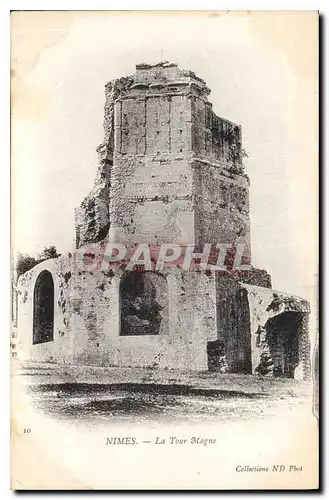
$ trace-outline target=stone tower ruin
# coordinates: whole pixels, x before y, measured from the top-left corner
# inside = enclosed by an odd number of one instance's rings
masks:
[[[241,127],[216,115],[208,98],[210,91],[205,82],[190,71],[182,71],[176,64],[163,63],[153,66],[142,64],[136,66],[136,75],[111,82],[105,87],[106,98],[104,124],[104,139],[98,148],[99,168],[94,188],[76,212],[77,246],[103,238],[110,230],[110,238],[127,243],[146,242],[152,245],[163,241],[202,246],[206,243],[224,242],[245,244],[246,260],[250,260],[249,181],[242,167]]]
[[[174,63],[160,63],[155,65],[137,64],[135,74],[109,82],[105,88],[104,137],[98,148],[98,168],[93,188],[76,210],[76,252],[43,262],[21,277],[19,283],[21,296],[19,317],[22,326],[21,357],[25,359],[111,366],[140,366],[253,373],[304,378],[309,377],[308,303],[303,299],[272,290],[270,277],[266,271],[254,269],[251,264],[249,198],[249,180],[243,166],[242,130],[240,126],[216,115],[208,98],[210,91],[205,82],[191,71],[182,70]],[[82,269],[77,265],[77,254],[87,255],[91,248],[101,255],[110,242],[132,248],[140,243],[156,249],[162,244],[175,244],[201,252],[205,245],[228,244],[232,249],[233,255],[228,254],[228,260],[233,259],[238,247],[243,249],[241,262],[248,267],[248,271],[222,273],[200,268],[186,270],[179,264],[158,270],[128,269],[123,265],[110,270],[94,263]],[[40,333],[40,310],[48,307],[42,293],[42,285],[54,311],[49,310],[45,318],[54,317],[46,336]]]

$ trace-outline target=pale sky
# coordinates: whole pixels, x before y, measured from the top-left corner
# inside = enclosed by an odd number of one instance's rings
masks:
[[[252,258],[254,266],[268,270],[272,275],[273,287],[314,301],[314,276],[317,271],[317,27],[317,19],[315,13],[231,13],[218,15],[213,13],[125,13],[17,12],[12,15],[12,220],[14,251],[36,254],[46,245],[55,244],[61,252],[71,251],[74,246],[74,210],[92,187],[97,165],[96,147],[103,139],[104,84],[112,79],[134,73],[136,63],[158,63],[162,59],[177,63],[181,68],[191,70],[206,81],[212,91],[209,97],[216,114],[242,125],[244,147],[250,155],[245,164],[251,181],[250,195],[251,213]]]

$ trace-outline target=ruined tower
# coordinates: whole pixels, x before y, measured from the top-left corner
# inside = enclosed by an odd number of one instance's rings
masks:
[[[207,242],[214,245],[221,243],[233,246],[243,244],[244,255],[243,262],[250,264],[249,180],[243,169],[242,158],[241,127],[216,115],[208,98],[210,91],[205,82],[191,71],[182,70],[174,63],[161,63],[156,65],[138,64],[134,75],[109,82],[105,88],[106,97],[104,123],[104,139],[98,148],[99,162],[94,188],[76,211],[76,236],[77,248],[103,239],[133,247],[136,243],[146,243],[153,247],[162,243],[174,243],[183,246],[192,245],[201,250]],[[217,340],[216,313],[218,289],[215,276],[176,269],[162,271],[169,285],[169,308],[162,306],[162,317],[168,308],[168,320],[161,320],[169,326],[160,330],[179,337],[186,353],[183,366],[191,365],[199,369],[207,367],[207,354],[204,343]],[[128,336],[139,334],[138,327],[126,331]]]
[[[170,242],[202,246],[206,243],[245,243],[245,262],[250,261],[249,182],[242,165],[241,127],[215,115],[208,97],[210,91],[205,82],[192,72],[179,69],[176,64],[162,63],[153,66],[142,64],[136,66],[136,73],[132,76],[107,83],[104,126],[104,139],[98,150],[100,165],[94,189],[76,212],[77,246],[103,238],[108,230],[110,238],[117,242],[132,243],[146,242],[152,245],[161,242]]]
[[[249,205],[249,180],[243,168],[241,127],[216,115],[208,98],[210,91],[205,82],[191,71],[186,71],[171,63],[161,63],[154,65],[138,64],[134,75],[109,82],[105,89],[104,139],[97,149],[99,162],[93,189],[76,210],[76,252],[42,262],[19,278],[19,350],[21,359],[110,366],[141,366],[191,370],[210,370],[264,374],[308,378],[310,373],[308,327],[309,304],[303,299],[272,290],[270,276],[266,271],[254,269],[251,265]],[[241,245],[244,251],[242,262],[250,267],[247,272],[221,274],[208,269],[186,269],[178,263],[160,270],[130,269],[121,264],[113,269],[102,265],[102,258],[83,266],[79,255],[89,256],[92,249],[104,259],[104,248],[110,242],[133,248],[141,242],[155,249],[164,243],[192,247],[200,253],[206,244],[226,244],[236,250]]]

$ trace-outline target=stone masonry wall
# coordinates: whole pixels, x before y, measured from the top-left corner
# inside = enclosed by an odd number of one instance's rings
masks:
[[[194,241],[193,194],[192,173],[188,160],[191,119],[191,108],[187,86],[176,81],[181,74],[176,66],[157,71],[137,70],[134,83],[126,94],[117,99],[115,106],[115,141],[114,164],[112,170],[110,209],[110,240],[128,243],[145,242],[152,244],[163,242],[188,243]],[[175,77],[172,82],[166,80],[168,72]]]
[[[72,263],[72,255],[69,254],[55,259],[50,259],[42,262],[29,271],[20,276],[17,286],[18,294],[18,312],[17,355],[20,360],[42,361],[68,363],[73,362],[73,349],[71,295]],[[54,283],[54,340],[52,341],[33,345],[34,288],[38,276],[44,270],[48,270],[52,275]]]
[[[271,289],[271,280],[270,276],[266,271],[253,268],[251,270],[229,275],[217,275],[216,280],[217,322],[217,332],[218,338],[223,344],[225,357],[228,365],[227,371],[252,373],[252,361],[250,329],[250,310],[247,293],[242,284],[247,283]]]
[[[96,174],[94,185],[90,193],[84,199],[79,207],[75,211],[76,247],[78,248],[87,243],[101,241],[107,234],[110,226],[109,209],[109,205],[111,178],[111,170],[113,163],[114,131],[114,104],[117,97],[130,85],[130,78],[121,78],[108,83],[105,88],[104,129],[104,137],[103,142],[97,147],[98,161],[98,168]]]
[[[223,346],[228,371],[256,372],[260,364],[264,342],[260,341],[268,320],[287,312],[300,314],[299,338],[298,345],[302,376],[307,379],[309,371],[309,344],[307,330],[308,302],[271,290],[271,278],[265,271],[252,268],[250,272],[228,276],[216,276],[210,272],[184,271],[177,267],[163,270],[168,289],[168,323],[160,335],[134,335],[120,336],[120,282],[125,266],[112,269],[103,268],[102,254],[108,242],[123,243],[131,247],[138,243],[158,245],[171,242],[182,245],[193,243],[200,248],[206,243],[245,244],[244,263],[251,263],[249,207],[249,180],[243,169],[241,127],[215,115],[208,97],[210,91],[203,80],[190,71],[182,70],[172,63],[161,63],[157,65],[138,64],[134,75],[109,82],[105,88],[104,139],[97,149],[99,163],[93,188],[76,211],[76,253],[45,261],[20,277],[18,284],[18,324],[17,351],[19,359],[110,366],[141,366],[205,370],[208,366],[207,352],[208,342],[219,341]],[[33,299],[36,280],[42,270],[48,270],[53,276],[55,290],[54,340],[33,345]],[[81,256],[92,249],[101,256],[91,263],[82,265]]]
[[[136,66],[136,73],[129,77],[116,80],[107,84],[104,125],[104,142],[98,147],[99,167],[94,188],[76,212],[77,248],[85,243],[103,240],[108,232],[111,241],[130,243],[147,242],[151,244],[170,241],[181,244],[196,243],[225,243],[246,242],[246,253],[250,257],[248,178],[243,172],[242,161],[241,128],[225,119],[216,116],[208,99],[210,91],[203,80],[190,71],[182,70],[172,63],[163,63],[153,66],[142,64]]]
[[[252,372],[256,373],[260,364],[263,350],[267,347],[260,340],[263,331],[265,334],[267,321],[285,313],[295,313],[300,316],[301,322],[297,332],[295,331],[290,332],[290,335],[297,334],[299,357],[299,365],[296,370],[298,378],[309,379],[310,375],[310,344],[308,334],[308,318],[310,310],[309,303],[304,299],[270,289],[265,288],[248,284],[240,284],[246,290],[249,305],[250,315],[250,332],[252,356]]]
[[[20,277],[18,285],[19,294],[18,349],[18,359],[25,360],[97,365],[102,366],[151,366],[156,367],[207,370],[206,344],[208,340],[216,340],[216,298],[214,278],[204,273],[183,273],[179,268],[164,271],[168,286],[169,306],[169,328],[165,335],[120,336],[120,306],[119,287],[123,270],[103,270],[92,265],[82,266],[76,254],[45,261]],[[54,341],[33,345],[33,305],[34,285],[38,276],[43,270],[47,270],[53,275],[55,290]]]
[[[223,243],[234,245],[243,243],[245,245],[244,256],[244,264],[251,263],[250,234],[249,203],[249,185],[247,180],[243,177],[229,173],[217,165],[195,160],[193,164],[195,188],[195,237],[198,244],[213,243]]]

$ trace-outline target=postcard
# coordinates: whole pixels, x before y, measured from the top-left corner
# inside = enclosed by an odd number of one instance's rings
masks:
[[[11,13],[11,223],[12,274],[11,385],[12,490],[317,490],[319,477],[318,434],[319,365],[318,318],[318,11],[15,11]]]

